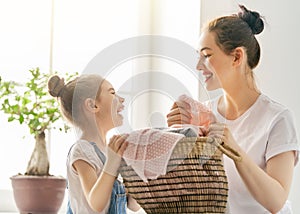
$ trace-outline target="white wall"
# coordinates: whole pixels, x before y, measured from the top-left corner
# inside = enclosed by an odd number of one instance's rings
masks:
[[[78,1],[66,0],[62,1],[54,0],[18,0],[4,1],[0,0],[0,7],[0,75],[5,80],[13,80],[21,82],[28,78],[28,70],[39,66],[42,72],[48,72],[50,65],[50,38],[51,6],[54,1],[54,30],[52,68],[56,71],[63,73],[81,72],[86,65],[95,55],[108,46],[114,43],[137,34],[139,0],[120,0],[100,1],[96,0]],[[34,138],[28,134],[27,126],[16,123],[7,123],[7,116],[0,112],[0,134],[1,138],[0,149],[0,211],[16,211],[14,204],[11,185],[9,177],[18,173],[24,173],[31,153],[34,146]],[[77,136],[73,133],[65,134],[52,130],[51,146],[48,146],[50,154],[50,174],[66,176],[65,163],[68,150]],[[67,204],[65,200],[62,209]]]
[[[300,33],[300,27],[299,23],[300,17],[299,9],[300,5],[300,1],[295,0],[279,1],[266,0],[262,1],[256,0],[243,0],[239,1],[229,0],[225,1],[217,0],[201,0],[201,22],[217,16],[235,13],[238,9],[238,4],[244,4],[248,9],[258,11],[265,17],[267,24],[264,31],[257,37],[261,45],[262,51],[262,58],[259,66],[255,69],[258,83],[263,93],[267,94],[271,97],[285,105],[293,112],[298,133],[298,139],[300,136],[300,95],[298,94],[300,90],[300,86],[299,82],[300,78],[299,59],[300,41],[299,43]],[[300,213],[300,174],[299,163],[295,170],[295,174],[290,195],[290,199],[292,202],[294,213]]]
[[[150,0],[153,2],[152,25],[152,34],[157,35],[161,35],[173,38],[181,42],[186,43],[191,49],[195,47],[199,33],[200,19],[200,1],[191,1],[188,3],[183,0]],[[157,58],[151,60],[151,66],[154,71],[160,71],[166,73],[168,76],[173,77],[178,80],[178,84],[175,83],[167,78],[161,79],[158,77],[152,76],[151,85],[157,84],[160,80],[160,85],[165,85],[173,91],[178,91],[177,95],[168,93],[169,97],[166,96],[161,93],[152,94],[150,99],[152,113],[156,112],[156,116],[158,111],[164,119],[165,116],[169,111],[173,103],[183,91],[185,88],[193,97],[197,98],[198,94],[198,81],[194,75],[196,72],[188,69],[184,66],[195,68],[194,64],[189,65],[185,60],[181,62],[175,62],[171,60],[162,58]],[[181,59],[185,58],[179,53],[185,51],[181,49],[177,51]],[[165,49],[171,49],[168,45],[165,44]],[[164,124],[160,124],[160,126],[167,126],[166,121]],[[154,123],[153,126],[159,126],[159,124]],[[192,59],[193,55],[188,56]]]
[[[54,1],[54,20],[52,68],[56,71],[65,72],[81,72],[92,58],[106,47],[125,39],[139,35],[154,34],[172,37],[182,41],[192,46],[196,42],[199,30],[199,22],[200,0],[192,1],[188,3],[184,0],[120,0],[100,1],[96,0],[80,1],[66,0],[62,1],[54,0],[41,1],[37,0],[12,0],[10,1],[0,1],[0,60],[0,75],[5,79],[22,81],[27,78],[26,71],[30,68],[39,66],[42,71],[49,71],[50,51],[50,36],[51,6]],[[27,133],[26,126],[19,126],[19,124],[7,124],[7,118],[0,112],[0,135],[2,140],[0,144],[0,211],[16,211],[13,200],[9,176],[19,172],[23,173],[26,166],[28,157],[33,149],[34,141]],[[51,159],[50,174],[65,176],[65,161],[68,150],[76,137],[74,133],[66,135],[52,132],[50,153]],[[172,71],[180,76],[181,71],[186,72],[184,68],[178,64],[167,61],[162,67],[155,63],[141,62],[134,68],[135,60],[131,63],[124,63],[117,66],[111,76],[117,73],[116,78],[109,79],[116,88],[129,76],[132,70],[139,71],[139,69],[146,71],[154,70],[161,71]],[[171,106],[173,100],[169,100],[159,94],[158,99],[162,98],[162,102],[158,102],[155,94],[153,100],[152,110],[147,111],[147,105],[150,95],[144,103],[142,95],[140,101],[143,107],[134,112],[135,116],[141,121],[151,120],[156,123],[155,119],[160,119]],[[136,123],[137,128],[149,125],[149,123]],[[197,93],[197,82],[191,87],[193,92]],[[66,205],[66,199],[61,209],[63,213]],[[27,138],[21,139],[24,134]],[[156,112],[160,113],[157,118]]]

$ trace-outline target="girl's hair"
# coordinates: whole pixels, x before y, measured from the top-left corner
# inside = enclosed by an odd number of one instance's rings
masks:
[[[60,107],[62,114],[68,122],[79,127],[83,124],[82,121],[84,121],[84,114],[82,114],[82,107],[86,99],[89,98],[95,99],[98,98],[101,92],[101,85],[104,79],[100,75],[94,74],[84,74],[79,76],[65,84],[64,79],[56,75],[51,77],[48,81],[48,90],[51,96],[59,98],[60,103]]]
[[[237,14],[229,16],[225,16],[217,18],[210,22],[209,21],[208,25],[204,28],[210,32],[214,32],[216,36],[216,42],[219,47],[227,54],[231,53],[235,48],[240,47],[244,47],[246,50],[248,62],[249,67],[252,69],[256,67],[259,61],[260,57],[260,47],[257,40],[256,41],[255,35],[261,33],[264,28],[264,23],[261,16],[258,12],[250,11],[244,5],[239,5],[241,11]]]

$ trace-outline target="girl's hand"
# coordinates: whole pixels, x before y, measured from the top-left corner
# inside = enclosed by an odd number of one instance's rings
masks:
[[[110,140],[109,144],[107,148],[107,159],[105,163],[103,171],[115,177],[117,177],[119,173],[118,170],[121,162],[121,158],[124,152],[128,145],[128,143],[126,140],[128,136],[129,135],[114,135]]]
[[[116,135],[112,136],[112,137],[109,142],[108,147],[110,150],[114,152],[120,156],[122,156],[124,152],[127,147],[128,143],[126,140],[128,136],[128,134],[125,134],[121,135]]]

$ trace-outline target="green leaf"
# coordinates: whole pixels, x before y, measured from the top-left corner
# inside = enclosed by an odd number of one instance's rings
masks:
[[[20,125],[21,124],[24,122],[24,118],[22,114],[21,114],[19,118]]]
[[[49,95],[47,86],[50,75],[48,72],[44,73],[37,67],[29,70],[30,76],[28,79],[23,82],[19,83],[14,81],[9,80],[5,80],[0,76],[0,102],[1,106],[0,111],[1,111],[8,115],[8,122],[17,121],[21,124],[26,124],[31,134],[35,135],[41,131],[46,130],[50,125],[53,126],[56,121],[62,118],[60,113],[59,104],[56,99]],[[78,75],[78,73],[67,73],[62,76],[68,81]],[[58,75],[58,72],[53,73]],[[66,130],[65,126],[63,130]],[[62,131],[62,128],[58,129]]]
[[[12,116],[11,115],[8,119],[8,122],[10,122],[14,120],[15,118]]]

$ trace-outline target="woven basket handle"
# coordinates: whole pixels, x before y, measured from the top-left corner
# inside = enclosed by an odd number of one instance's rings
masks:
[[[221,151],[226,155],[235,161],[241,161],[242,159],[241,155],[234,149],[228,145],[222,142],[222,140],[218,138],[213,138],[209,137],[208,140],[208,142],[213,144]]]

